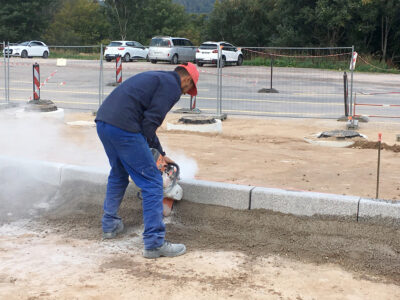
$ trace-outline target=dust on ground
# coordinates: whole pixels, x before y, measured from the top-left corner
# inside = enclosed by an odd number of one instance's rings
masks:
[[[167,239],[177,242],[184,242],[188,250],[187,254],[173,259],[165,258],[147,260],[142,257],[141,226],[142,215],[140,201],[129,198],[124,200],[120,211],[126,227],[126,233],[114,240],[101,241],[100,217],[102,205],[85,207],[77,215],[51,214],[18,226],[13,224],[0,226],[0,287],[0,297],[6,299],[191,299],[329,299],[398,299],[400,295],[400,233],[394,228],[341,221],[309,219],[268,212],[264,210],[240,211],[228,208],[184,202],[180,202],[175,206],[173,215],[167,219]]]
[[[65,211],[44,215],[38,219],[3,225],[0,230],[0,299],[104,299],[228,299],[400,299],[400,232],[396,228],[345,221],[303,218],[269,212],[264,210],[240,211],[227,208],[183,202],[176,204],[173,216],[167,219],[167,240],[186,243],[188,254],[172,259],[145,260],[142,256],[142,218],[140,200],[126,198],[120,210],[127,229],[123,236],[111,241],[101,241],[101,225],[102,199],[91,201],[90,205],[76,202],[80,209],[75,212]],[[327,130],[344,129],[345,124],[330,120],[300,120],[244,118],[229,117],[223,124],[223,133],[219,134],[167,131],[164,123],[158,134],[168,154],[183,153],[197,162],[198,168],[197,179],[261,186],[335,193],[369,197],[375,194],[377,149],[366,149],[354,143],[353,148],[323,147],[305,142],[303,138]],[[58,139],[66,139],[78,148],[70,147],[69,152],[82,151],[73,156],[65,156],[62,150],[35,153],[35,158],[74,164],[89,165],[107,164],[94,127],[66,126],[60,129]],[[399,185],[400,171],[397,152],[384,150],[381,154],[381,199],[400,199]],[[400,125],[372,122],[360,125],[360,132],[367,136],[369,141],[376,142],[379,133],[383,133],[383,142],[394,146]],[[68,114],[65,120],[93,120],[93,115],[83,114]],[[179,115],[170,114],[166,120],[175,120]],[[29,151],[23,148],[22,154],[29,157]],[[8,155],[7,148],[5,144],[1,152]]]

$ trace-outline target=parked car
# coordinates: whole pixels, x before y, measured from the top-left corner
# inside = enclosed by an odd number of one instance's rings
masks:
[[[135,59],[148,59],[148,55],[149,49],[144,46],[140,43],[136,41],[112,41],[105,49],[104,55],[107,62],[109,62],[114,59],[118,55],[122,57],[123,61],[128,62]]]
[[[21,58],[32,57],[36,56],[39,57],[48,58],[50,52],[49,49],[46,44],[40,41],[27,41],[25,42],[19,43],[15,45],[10,45],[8,49],[7,46],[3,51],[4,56],[5,55],[14,56],[20,56]]]
[[[227,64],[235,64],[239,66],[243,64],[243,54],[241,50],[229,43],[221,41],[222,42],[213,42],[210,41],[202,43],[196,52],[196,62],[198,66],[203,66],[203,64],[217,64],[218,58],[218,51],[219,47],[222,47],[221,52],[221,65],[222,67]]]
[[[151,39],[149,50],[149,60],[153,63],[157,63],[157,61],[167,61],[173,64],[177,64],[180,62],[195,62],[196,47],[192,43],[191,41],[185,38],[175,37],[158,36]]]

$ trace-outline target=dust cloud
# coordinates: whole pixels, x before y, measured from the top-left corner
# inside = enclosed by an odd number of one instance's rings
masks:
[[[11,109],[0,110],[0,224],[5,222],[34,217],[49,209],[53,204],[59,192],[59,173],[54,171],[54,167],[50,168],[46,167],[46,163],[41,163],[37,161],[56,163],[60,166],[67,164],[85,166],[96,169],[107,174],[109,170],[109,162],[102,145],[98,137],[94,126],[73,126],[67,125],[63,117],[50,117],[44,113],[24,113],[23,108],[19,107]],[[182,152],[171,151],[167,154],[180,166],[180,179],[193,179],[198,169],[197,164],[194,160],[189,158]],[[168,148],[168,142],[164,141],[164,145]]]
[[[65,124],[62,117],[50,117],[41,113],[24,113],[22,108],[0,111],[0,155],[23,159],[27,159],[48,161],[68,164],[98,166],[107,166],[108,162],[94,128],[82,128],[82,130],[77,130]]]

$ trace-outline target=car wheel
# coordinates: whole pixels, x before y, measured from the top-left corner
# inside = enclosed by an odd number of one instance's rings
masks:
[[[176,54],[172,57],[171,62],[171,64],[178,64],[178,55]]]
[[[113,60],[110,58],[106,58],[107,63],[108,62],[111,62]]]
[[[28,56],[28,54],[26,50],[23,50],[21,53],[21,58],[27,58]]]
[[[42,57],[42,58],[47,59],[49,55],[47,51],[44,51]]]
[[[196,63],[199,67],[203,66],[203,63],[198,61]]]
[[[126,53],[123,58],[124,62],[129,62],[130,60],[130,54],[128,53]]]
[[[241,55],[239,55],[237,62],[237,66],[241,66],[243,62],[243,56]]]
[[[157,62],[157,60],[150,60],[151,63],[156,64]]]

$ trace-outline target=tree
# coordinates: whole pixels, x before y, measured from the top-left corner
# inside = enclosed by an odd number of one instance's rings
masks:
[[[270,0],[221,0],[215,2],[214,7],[209,19],[208,34],[212,40],[225,40],[234,43],[238,45],[257,46],[265,45],[269,43],[272,32],[273,25],[271,24],[267,14],[271,9],[274,1]]]
[[[53,21],[50,25],[44,36],[48,43],[56,45],[87,45],[98,44],[104,39],[108,37],[110,24],[107,21],[104,10],[96,1],[84,0],[66,0],[58,12],[54,16]]]
[[[184,30],[188,25],[190,19],[188,14],[186,14],[183,6],[172,2],[172,0],[106,0],[105,2],[110,20],[113,25],[112,31],[114,35],[118,35],[123,40],[136,40],[146,44],[152,36],[159,35],[176,35],[179,30]]]
[[[319,40],[316,36],[315,13],[316,0],[301,0],[297,1],[285,0],[276,0],[278,1],[273,1],[274,3],[268,13],[268,17],[272,25],[271,34],[271,45],[276,46],[299,47],[314,46],[319,44]]]
[[[52,9],[58,5],[58,1],[44,0],[37,0],[33,1],[23,0],[10,1],[4,0],[0,0],[0,38],[5,41],[16,42],[25,40],[40,39],[41,35],[46,29],[51,18]]]
[[[381,43],[382,59],[386,61],[386,57],[388,52],[388,45],[390,42],[390,37],[396,35],[396,31],[393,30],[393,28],[397,28],[397,33],[400,29],[399,23],[400,19],[400,2],[397,0],[380,0],[381,4]],[[396,43],[399,43],[398,39]]]
[[[212,11],[215,0],[174,0],[174,2],[180,4],[184,6],[186,11],[190,13],[209,13]]]

